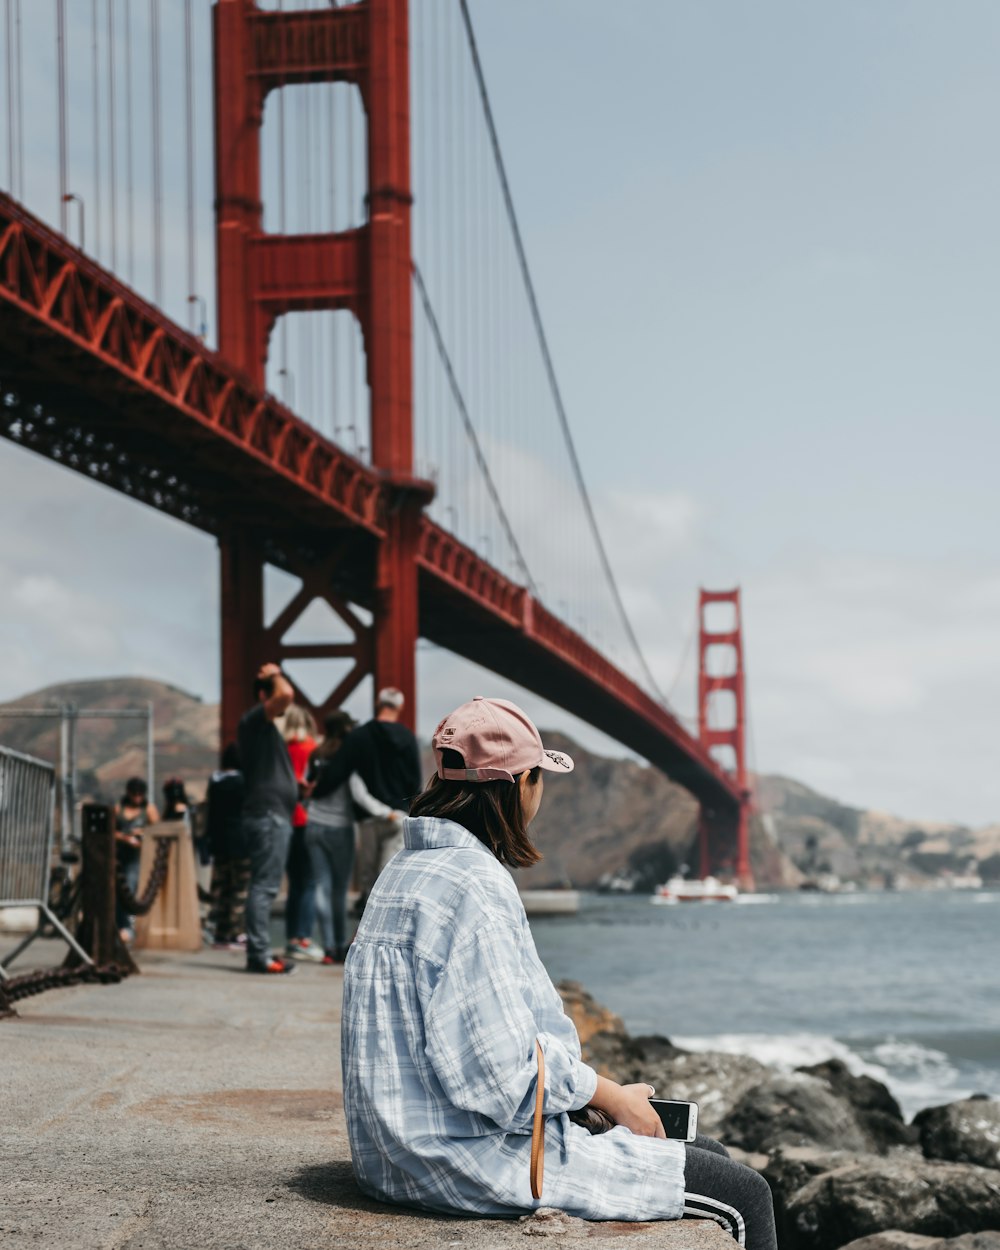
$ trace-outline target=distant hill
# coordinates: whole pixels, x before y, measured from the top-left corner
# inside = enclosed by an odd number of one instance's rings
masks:
[[[191,795],[200,795],[217,760],[219,708],[171,685],[143,678],[111,678],[56,684],[1,705],[6,710],[21,708],[53,708],[70,703],[81,709],[142,709],[152,702],[154,717],[154,758],[158,785],[168,776],[178,775],[191,783]],[[144,722],[128,720],[79,719],[77,734],[80,796],[106,802],[119,797],[124,782],[132,775],[146,775],[146,742]],[[12,719],[0,717],[0,743],[55,763],[59,758],[60,719]]]
[[[1000,881],[1000,824],[975,829],[959,824],[908,820],[880,811],[849,807],[825,796],[794,780],[777,776],[761,776],[756,785],[763,818],[779,845],[809,878],[830,874],[865,887],[922,886],[974,867],[987,881]]]
[[[607,758],[589,751],[562,734],[544,732],[546,742],[573,755],[577,769],[571,778],[547,778],[546,799],[532,832],[545,858],[535,869],[518,874],[522,884],[536,886],[569,882],[586,889],[617,875],[644,891],[684,863],[694,865],[697,806],[693,798],[657,770],[628,760]],[[751,856],[755,879],[762,888],[796,888],[805,878],[828,874],[866,886],[928,884],[943,872],[960,872],[971,862],[989,879],[1000,880],[1000,825],[974,830],[963,826],[911,821],[842,804],[791,779],[761,775],[756,782],[761,811],[752,824]],[[158,785],[170,774],[183,777],[193,797],[200,798],[217,758],[219,708],[173,686],[137,677],[56,684],[3,705],[6,709],[51,707],[70,702],[81,708],[154,707],[155,760]],[[80,721],[78,738],[81,797],[116,800],[127,777],[146,772],[144,727],[138,721]],[[59,744],[59,720],[15,720],[0,718],[0,743],[55,762]],[[425,775],[433,768],[429,751],[424,748]]]

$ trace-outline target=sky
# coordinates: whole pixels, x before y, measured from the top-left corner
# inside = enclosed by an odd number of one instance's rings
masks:
[[[994,130],[1000,111],[1000,9],[990,1],[888,0],[805,6],[798,0],[592,3],[588,0],[476,0],[471,6],[512,190],[580,459],[633,623],[656,676],[684,714],[693,712],[695,676],[690,645],[698,586],[742,586],[754,769],[786,774],[846,802],[918,818],[983,823],[1000,820],[998,621],[1000,617],[998,361],[1000,329],[1000,177]],[[1,699],[59,680],[124,673],[161,677],[212,700],[218,695],[217,558],[212,540],[0,441]],[[41,3],[26,14],[25,200],[52,205],[54,102],[46,59],[52,20]],[[420,728],[427,733],[450,705],[475,692],[519,697],[538,719],[610,751],[616,748],[559,711],[433,648],[420,650]],[[200,101],[199,281],[211,290],[210,129],[205,95]],[[174,215],[166,246],[183,250]],[[167,277],[180,318],[175,269]]]

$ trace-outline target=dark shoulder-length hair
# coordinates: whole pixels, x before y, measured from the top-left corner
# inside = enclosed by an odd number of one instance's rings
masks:
[[[444,780],[434,774],[409,808],[410,817],[433,817],[451,820],[461,825],[487,846],[501,863],[514,868],[528,867],[540,861],[543,857],[531,842],[521,804],[518,784],[505,781],[467,782]],[[446,768],[465,768],[464,761],[458,752],[445,750],[444,763]],[[537,784],[541,769],[534,768],[529,777],[531,786]]]

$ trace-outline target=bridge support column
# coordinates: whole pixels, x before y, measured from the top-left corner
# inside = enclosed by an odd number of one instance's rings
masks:
[[[720,872],[735,876],[741,888],[753,889],[749,850],[750,795],[745,748],[745,682],[743,660],[740,590],[716,592],[701,590],[699,598],[699,663],[698,696],[699,740],[712,755],[724,750],[729,757],[717,761],[734,772],[740,791],[739,806],[723,811],[709,811],[703,808],[699,823],[699,856],[701,877]],[[723,630],[708,630],[705,609],[714,604],[728,605],[733,610],[730,627]]]
[[[221,747],[235,741],[239,718],[253,704],[252,682],[259,667],[270,658],[264,654],[263,622],[264,618],[263,583],[264,558],[262,547],[254,538],[244,534],[230,534],[220,539],[221,607]]]
[[[416,551],[420,510],[433,493],[428,484],[413,482],[413,439],[409,36],[409,0],[362,0],[339,8],[262,10],[251,0],[215,0],[214,15],[218,307],[220,351],[261,386],[264,382],[269,335],[277,318],[294,311],[348,309],[357,317],[364,339],[371,396],[370,441],[373,462],[397,497],[373,570],[375,686],[396,685],[406,694],[406,719],[416,717],[415,656],[418,627]],[[351,83],[359,89],[367,115],[368,218],[362,226],[335,234],[298,236],[268,234],[262,230],[260,132],[266,95],[292,85],[327,81]],[[223,727],[228,735],[239,721],[233,702],[254,661],[278,656],[261,654],[257,590],[244,559],[228,549],[223,543]]]
[[[408,493],[390,518],[387,537],[380,545],[377,561],[374,633],[374,675],[376,692],[386,686],[395,686],[403,692],[406,700],[401,718],[411,729],[416,729],[416,646],[419,635],[419,614],[417,548],[422,497]]]

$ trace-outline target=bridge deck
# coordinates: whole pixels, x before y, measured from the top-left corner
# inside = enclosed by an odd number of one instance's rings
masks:
[[[142,955],[144,974],[116,986],[83,986],[49,992],[17,1004],[20,1018],[0,1023],[5,1111],[0,1121],[0,1155],[5,1161],[0,1237],[5,1248],[194,1250],[246,1247],[426,1247],[474,1245],[484,1250],[525,1244],[517,1222],[444,1219],[382,1208],[361,1196],[353,1181],[342,1111],[339,1060],[340,969],[302,967],[296,976],[273,981],[248,977],[240,968],[241,956],[208,951],[195,955]],[[636,1250],[707,1250],[728,1244],[715,1226],[690,1224],[606,1226],[620,1248],[623,1230]],[[595,1225],[587,1246],[600,1247],[607,1242]]]

